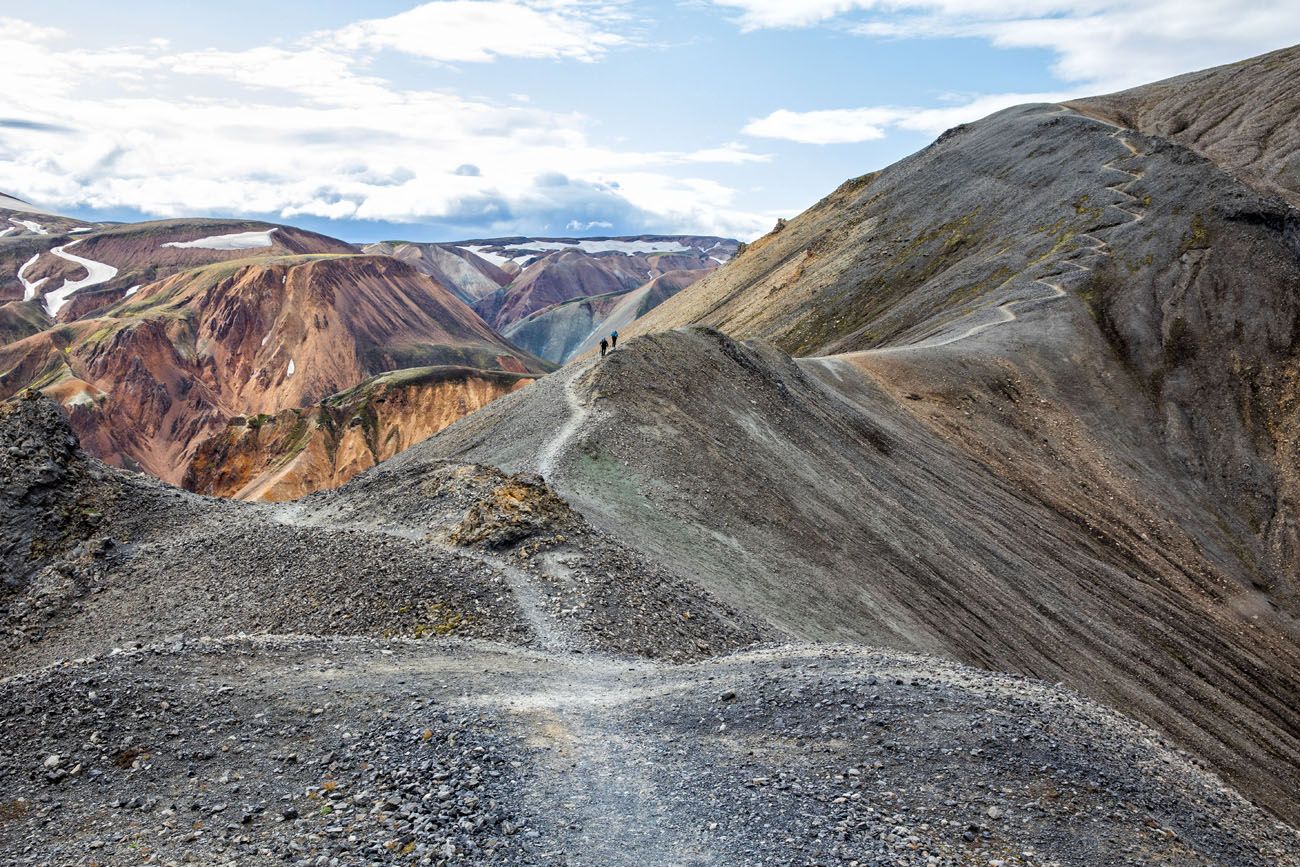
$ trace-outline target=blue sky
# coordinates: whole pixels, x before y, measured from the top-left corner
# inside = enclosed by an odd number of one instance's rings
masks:
[[[356,241],[396,238],[443,240],[516,234],[579,235],[672,232],[754,236],[819,199],[845,179],[879,168],[923,146],[945,128],[1013,103],[1105,92],[1300,42],[1300,1],[1152,0],[1140,4],[1102,0],[442,0],[435,2],[351,2],[99,3],[46,0],[0,10],[0,56],[7,57],[0,94],[0,189],[83,219],[132,219],[183,215],[250,216],[300,225]]]

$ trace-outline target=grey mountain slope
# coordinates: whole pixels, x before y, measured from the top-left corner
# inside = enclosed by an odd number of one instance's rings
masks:
[[[793,363],[778,351],[700,331],[634,340],[600,366],[576,365],[463,421],[397,460],[407,473],[421,462],[455,457],[515,469],[538,469],[598,525],[734,605],[799,638],[863,640],[1065,682],[1161,728],[1285,817],[1300,816],[1300,658],[1295,563],[1294,400],[1297,253],[1294,215],[1179,145],[1122,131],[1053,105],[1013,109],[948,135],[919,155],[842,190],[638,321],[632,332],[697,321],[821,356]]]
[[[0,703],[8,745],[0,759],[0,853],[8,863],[134,863],[142,857],[208,863],[278,863],[306,852],[348,863],[450,862],[475,864],[600,865],[914,861],[955,865],[998,858],[1009,863],[1080,865],[1118,862],[1137,850],[1158,863],[1296,865],[1300,834],[1261,811],[1150,730],[1060,688],[925,657],[825,645],[758,648],[676,667],[653,659],[710,656],[758,635],[739,618],[599,534],[538,483],[464,465],[365,476],[343,490],[275,509],[204,499],[105,467],[81,453],[53,404],[33,397],[0,411],[0,518],[9,578],[0,594],[12,628]],[[468,614],[457,634],[500,637],[499,643],[422,634],[452,613]]]

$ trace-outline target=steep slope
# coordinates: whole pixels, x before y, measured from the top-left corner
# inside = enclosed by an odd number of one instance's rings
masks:
[[[1300,834],[1270,818],[1149,730],[1057,687],[928,658],[852,647],[792,646],[761,648],[678,666],[661,663],[724,653],[764,635],[736,613],[593,528],[537,480],[454,464],[418,474],[366,474],[344,489],[289,507],[259,507],[200,498],[106,468],[81,453],[53,404],[36,397],[0,408],[0,535],[13,570],[0,594],[9,627],[0,702],[9,747],[0,758],[0,851],[9,861],[175,859],[259,862],[311,853],[349,863],[445,859],[474,864],[799,863],[803,862],[1097,864],[1144,858],[1156,863],[1296,865]],[[79,520],[50,520],[63,503],[82,510]],[[186,804],[187,826],[178,834],[174,804]]]
[[[184,475],[183,488],[205,494],[245,500],[284,501],[341,485],[359,473],[425,439],[460,418],[531,382],[534,375],[468,367],[409,368],[373,377],[308,409],[291,408],[271,415],[232,418],[226,428],[200,444]]]
[[[1297,233],[1295,212],[1278,200],[1261,196],[1182,146],[1124,131],[1059,107],[1024,107],[951,132],[925,150],[876,175],[850,183],[794,221],[756,243],[731,265],[655,309],[629,331],[642,333],[695,320],[739,336],[767,338],[794,355],[817,355],[911,344],[936,348],[965,334],[982,332],[1040,303],[1062,311],[1070,305],[1053,302],[1062,292],[1082,300],[1134,389],[1132,398],[1154,407],[1159,421],[1153,431],[1177,457],[1181,470],[1198,476],[1266,541],[1273,567],[1287,573],[1285,591],[1294,594],[1300,538],[1294,516],[1300,493],[1294,466],[1294,387],[1300,332],[1296,325]]]
[[[503,335],[519,346],[539,356],[561,364],[591,349],[613,331],[627,328],[632,322],[696,281],[707,272],[691,271],[670,271],[633,290],[575,299],[548,307],[512,324],[503,331]]]
[[[483,297],[496,291],[510,282],[512,277],[495,265],[464,248],[451,245],[430,243],[384,242],[363,247],[365,253],[388,255],[406,262],[416,269],[452,291],[463,301],[471,305]]]
[[[266,258],[228,262],[187,271],[148,285],[98,317],[55,328],[0,348],[0,399],[32,386],[58,396],[69,408],[73,423],[91,451],[111,461],[138,467],[169,481],[180,482],[198,444],[224,427],[230,418],[308,406],[387,370],[448,364],[519,372],[544,371],[548,366],[505,342],[449,292],[403,263],[388,257],[355,255]]]
[[[393,461],[392,471],[412,472],[416,462],[452,458],[539,471],[598,524],[746,611],[799,638],[859,640],[950,656],[981,666],[1061,680],[1159,727],[1286,817],[1300,816],[1300,704],[1295,441],[1300,257],[1296,216],[1179,145],[1115,128],[1058,106],[1027,106],[954,130],[915,157],[848,185],[636,322],[637,333],[695,320],[813,357],[794,364],[782,352],[704,332],[634,340],[600,366],[581,365],[490,407]]]
[[[1068,103],[1072,108],[1105,120],[1177,142],[1211,159],[1225,170],[1261,191],[1283,197],[1300,208],[1300,116],[1295,109],[1300,102],[1300,46],[1294,46],[1251,59],[1108,95]]]

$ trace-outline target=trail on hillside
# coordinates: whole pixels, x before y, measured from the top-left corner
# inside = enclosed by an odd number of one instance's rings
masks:
[[[589,410],[583,404],[577,393],[574,382],[579,373],[576,371],[565,379],[563,387],[570,414],[569,418],[543,447],[538,455],[537,471],[539,475],[548,480],[553,475],[556,464],[589,415]]]
[[[645,686],[646,677],[664,670],[650,663],[599,655],[573,659],[542,686],[492,698],[530,732],[530,745],[539,750],[538,771],[525,780],[521,798],[529,810],[547,825],[545,836],[573,867],[644,867],[648,865],[714,865],[728,862],[707,846],[698,810],[692,809],[693,796],[679,787],[666,788],[662,773],[673,743],[628,726],[628,704],[664,693],[664,685]]]
[[[1068,292],[1059,280],[1066,272],[1060,271],[1052,275],[1036,278],[1033,282],[1047,288],[1050,293],[1040,296],[1010,299],[991,308],[994,319],[976,324],[954,335],[939,339],[924,339],[915,343],[877,348],[828,356],[817,356],[809,359],[825,363],[834,360],[845,360],[857,357],[933,349],[948,346],[967,340],[991,329],[1018,320],[1016,309],[1027,305],[1054,301],[1066,296]],[[1130,186],[1142,178],[1144,174],[1121,167],[1118,163],[1146,155],[1124,134],[1130,131],[1105,121],[1075,112],[1078,116],[1115,129],[1109,136],[1124,146],[1127,152],[1101,164],[1102,169],[1123,174],[1127,180],[1106,184],[1106,188],[1145,209],[1145,205],[1139,198],[1128,191]],[[1107,242],[1089,233],[1074,236],[1076,240],[1088,241],[1093,244],[1075,252],[1111,258],[1113,252]],[[1110,201],[1104,206],[1118,211],[1126,217],[1123,223],[1105,227],[1109,230],[1145,219],[1145,210],[1139,211]],[[1060,266],[1073,269],[1080,274],[1092,273],[1093,267],[1066,257],[1058,261]],[[1073,112],[1069,108],[1062,106],[1060,112]]]
[[[549,826],[547,837],[574,867],[643,867],[648,864],[711,865],[726,862],[703,846],[700,822],[690,812],[690,801],[680,790],[666,791],[658,773],[671,743],[647,743],[644,732],[632,731],[620,710],[644,690],[629,682],[638,673],[663,672],[661,664],[594,651],[544,603],[547,589],[503,555],[445,544],[424,534],[390,525],[338,522],[309,515],[300,503],[273,506],[275,520],[291,526],[335,529],[392,536],[471,558],[500,573],[541,651],[567,659],[557,673],[542,685],[490,699],[526,726],[531,743],[542,751],[540,765],[546,772],[529,775],[522,797],[532,813]],[[476,695],[466,701],[479,705],[485,697]],[[570,424],[580,423],[586,411],[571,418]]]

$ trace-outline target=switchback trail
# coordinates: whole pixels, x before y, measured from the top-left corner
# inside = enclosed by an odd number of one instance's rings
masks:
[[[859,357],[939,348],[961,342],[991,329],[1017,320],[1016,308],[1029,304],[1054,301],[1066,296],[1068,291],[1057,280],[1066,273],[1062,271],[1033,281],[1049,289],[1051,294],[1037,297],[1010,299],[994,306],[991,311],[996,318],[976,324],[952,336],[939,339],[924,339],[916,343],[876,348],[827,356],[816,356],[809,359],[824,364],[834,360],[846,360]],[[1127,190],[1144,175],[1140,172],[1123,168],[1118,163],[1146,155],[1124,134],[1129,131],[1103,120],[1080,114],[1084,118],[1114,128],[1110,136],[1125,147],[1127,153],[1101,163],[1102,169],[1123,174],[1128,179],[1105,185],[1107,189],[1145,209],[1145,203]],[[1076,240],[1092,242],[1092,246],[1078,249],[1078,253],[1109,257],[1113,255],[1107,242],[1089,233],[1075,235]],[[1107,202],[1104,206],[1118,211],[1127,218],[1121,223],[1102,227],[1109,229],[1143,220],[1146,213],[1114,202]],[[1093,267],[1066,257],[1059,262],[1061,266],[1075,269],[1078,273],[1090,273]],[[1061,112],[1073,112],[1068,107],[1062,106]]]

